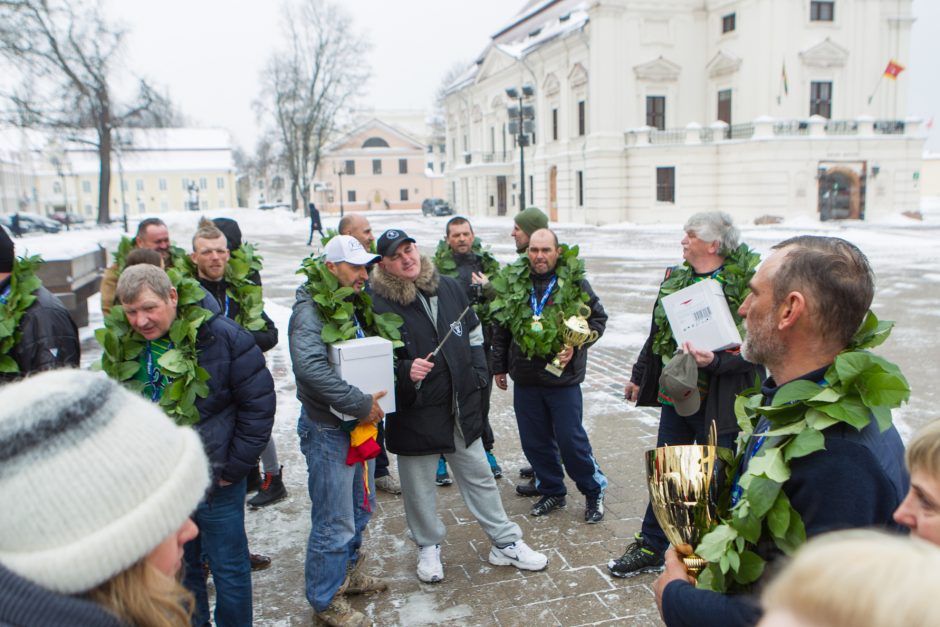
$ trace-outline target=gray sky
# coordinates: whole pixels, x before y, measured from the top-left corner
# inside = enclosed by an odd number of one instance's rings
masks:
[[[112,15],[130,26],[128,68],[168,88],[172,98],[197,125],[226,127],[233,131],[236,141],[251,152],[260,128],[250,103],[258,97],[258,78],[266,60],[279,43],[279,2],[272,0],[162,0],[153,3],[136,0],[112,0]],[[522,7],[526,0],[347,0],[341,3],[351,14],[358,28],[367,33],[374,47],[368,56],[374,76],[366,87],[361,105],[387,109],[427,109],[444,73],[457,61],[471,61],[483,50],[492,35]],[[940,153],[940,15],[940,0],[914,0],[915,25],[909,59],[898,59],[908,68],[901,78],[909,84],[909,114],[935,121],[927,148]]]

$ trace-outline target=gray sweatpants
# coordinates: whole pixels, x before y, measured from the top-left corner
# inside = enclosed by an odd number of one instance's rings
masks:
[[[462,435],[455,424],[454,440],[456,451],[445,455],[465,503],[494,545],[503,546],[522,539],[520,526],[509,520],[503,507],[497,486],[485,454],[481,439],[476,439],[470,447],[465,447]],[[419,546],[441,544],[446,534],[446,529],[436,510],[438,488],[435,482],[439,453],[421,456],[398,455],[398,466],[407,522],[414,539]]]

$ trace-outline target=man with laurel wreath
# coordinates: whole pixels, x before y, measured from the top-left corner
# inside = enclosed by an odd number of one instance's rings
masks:
[[[298,290],[288,329],[289,344],[298,397],[303,407],[297,429],[308,470],[308,488],[311,501],[311,525],[304,568],[306,597],[319,619],[327,624],[340,626],[369,624],[367,616],[350,606],[347,596],[387,590],[387,583],[365,573],[366,555],[361,551],[362,537],[375,505],[374,463],[350,463],[351,435],[349,428],[375,425],[385,417],[378,401],[387,391],[368,394],[340,378],[328,361],[329,345],[338,341],[388,334],[373,312],[371,298],[362,290],[368,277],[367,267],[380,257],[368,253],[356,238],[348,235],[336,235],[325,245],[323,258],[308,258],[301,269],[308,279]],[[358,420],[344,422],[330,411],[331,407]]]
[[[497,296],[491,304],[499,326],[493,337],[493,366],[497,388],[508,390],[507,373],[514,381],[513,403],[523,450],[534,471],[540,498],[531,509],[531,516],[543,516],[566,506],[565,470],[586,499],[584,518],[586,523],[599,523],[604,517],[604,495],[608,482],[594,457],[591,445],[583,424],[583,402],[580,385],[585,378],[588,348],[593,341],[576,348],[564,345],[561,331],[565,320],[587,307],[587,325],[598,337],[604,333],[608,316],[585,276],[583,260],[577,258],[577,248],[559,245],[555,233],[549,229],[539,229],[531,234],[526,255],[507,267],[493,281]]]

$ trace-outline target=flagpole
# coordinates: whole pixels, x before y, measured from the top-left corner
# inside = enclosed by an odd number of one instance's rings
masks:
[[[884,77],[884,72],[879,77],[879,78],[874,89],[869,97],[867,101],[870,106],[876,93]]]

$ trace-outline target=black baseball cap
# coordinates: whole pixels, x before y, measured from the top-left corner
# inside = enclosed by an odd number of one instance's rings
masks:
[[[407,233],[399,229],[389,229],[382,234],[377,241],[376,246],[376,252],[383,257],[387,257],[392,256],[400,245],[406,242],[416,243],[416,240],[408,236]]]

